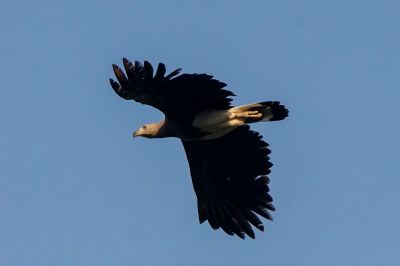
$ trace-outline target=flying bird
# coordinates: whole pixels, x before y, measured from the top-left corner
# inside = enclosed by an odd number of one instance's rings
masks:
[[[263,232],[264,228],[259,216],[272,221],[270,211],[275,211],[269,191],[269,175],[272,164],[269,160],[270,151],[267,144],[259,133],[251,130],[249,124],[264,121],[276,121],[281,120],[288,116],[288,110],[277,101],[267,101],[235,107],[231,105],[231,96],[235,96],[231,91],[224,89],[227,85],[207,74],[180,74],[181,69],[177,69],[166,75],[166,66],[160,62],[154,74],[152,65],[146,60],[143,64],[137,60],[133,63],[124,58],[123,63],[125,72],[115,64],[113,68],[117,81],[110,79],[110,83],[115,92],[121,97],[127,100],[131,100],[157,108],[165,115],[165,119],[157,123],[145,124],[133,133],[134,137],[158,138],[173,137],[181,139],[188,161],[194,189],[197,199],[198,213],[200,224],[207,220],[214,230],[220,228],[230,235],[236,235],[244,239],[246,235],[255,239],[254,227]]]

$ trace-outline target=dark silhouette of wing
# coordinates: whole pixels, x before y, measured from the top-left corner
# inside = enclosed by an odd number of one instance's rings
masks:
[[[264,227],[256,214],[272,221],[269,211],[276,210],[272,204],[272,197],[268,194],[269,190],[268,186],[269,180],[267,176],[270,172],[269,152],[268,144],[262,140],[262,136],[258,133],[250,130],[248,126],[241,126],[224,136],[217,139],[198,141],[186,141],[182,140],[189,163],[194,189],[197,195],[199,219],[202,224],[206,219],[213,229],[221,228],[229,235],[235,234],[243,239],[246,233],[251,238],[255,237],[251,224],[263,232]]]
[[[136,60],[134,64],[124,58],[123,62],[126,74],[117,66],[113,64],[113,69],[118,82],[110,79],[111,86],[118,95],[127,100],[134,100],[138,102],[152,106],[160,110],[171,119],[180,120],[192,120],[197,113],[203,110],[210,109],[226,109],[231,108],[229,96],[234,96],[233,92],[223,89],[227,84],[214,79],[213,76],[205,74],[185,74],[179,75],[180,69],[174,71],[167,75],[165,65],[160,63],[155,74],[153,74],[153,68],[149,62],[145,61],[143,65]]]

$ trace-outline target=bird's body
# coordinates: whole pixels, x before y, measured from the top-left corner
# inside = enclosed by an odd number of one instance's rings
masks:
[[[119,67],[112,65],[119,83],[110,80],[112,86],[116,93],[123,98],[150,105],[162,111],[166,118],[158,123],[146,124],[134,132],[134,136],[153,138],[175,137],[181,139],[188,159],[194,188],[197,196],[199,219],[201,223],[207,219],[213,229],[221,228],[230,235],[236,234],[243,239],[246,234],[254,239],[254,233],[250,224],[260,230],[264,228],[256,214],[272,221],[269,211],[275,211],[268,188],[270,168],[268,144],[264,142],[258,133],[250,130],[248,124],[263,121],[275,121],[284,119],[288,114],[288,110],[277,101],[263,102],[235,107],[230,104],[233,93],[222,88],[227,85],[216,80],[211,76],[204,74],[184,74],[177,76],[180,70],[176,70],[165,76],[165,66],[160,63],[154,77],[152,67],[146,60],[143,65],[137,61],[133,64],[124,58],[125,75]]]
[[[286,115],[286,111],[283,106],[279,105],[279,102],[264,102],[235,107],[224,110],[205,110],[199,113],[188,123],[183,124],[170,119],[163,120],[157,123],[147,124],[138,131],[134,132],[134,136],[143,136],[149,138],[153,138],[176,137],[188,141],[195,141],[216,139],[225,135],[238,127],[248,124],[263,121],[269,121],[273,119],[282,119],[282,115]]]

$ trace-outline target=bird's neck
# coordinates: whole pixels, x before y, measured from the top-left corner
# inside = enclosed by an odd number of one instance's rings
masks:
[[[162,121],[156,124],[157,130],[156,135],[155,133],[154,138],[159,138],[172,137],[176,137],[176,135],[169,125],[165,120]]]

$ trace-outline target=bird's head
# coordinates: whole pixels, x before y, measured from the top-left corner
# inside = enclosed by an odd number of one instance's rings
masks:
[[[157,132],[159,131],[159,127],[160,127],[158,123],[154,123],[150,124],[146,124],[142,126],[137,130],[133,132],[133,137],[139,137],[153,138],[157,137]]]

